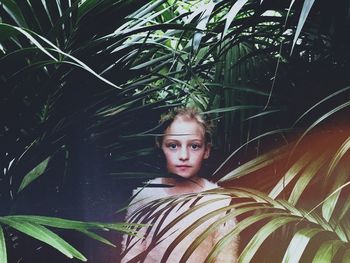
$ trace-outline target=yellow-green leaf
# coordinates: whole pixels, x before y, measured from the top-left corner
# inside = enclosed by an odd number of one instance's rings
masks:
[[[241,9],[248,1],[249,0],[240,0],[236,1],[227,14],[226,19],[223,35],[224,37],[227,33],[228,29],[230,26],[232,22],[238,13]]]
[[[350,136],[340,147],[337,151],[332,160],[329,166],[329,169],[327,175],[328,177],[332,173],[342,157],[349,151],[350,147]]]
[[[333,213],[338,202],[338,200],[342,191],[340,190],[338,191],[337,191],[324,202],[322,206],[322,215],[328,222],[332,216]],[[333,191],[337,189],[341,186],[348,181],[348,175],[349,177],[348,171],[342,169],[339,172],[335,177],[335,181],[333,186],[330,191]]]
[[[7,253],[5,239],[2,227],[0,225],[0,263],[7,263]]]
[[[316,235],[324,230],[320,228],[305,228],[300,230],[293,236],[293,237],[287,249],[283,258],[282,263],[298,263],[301,258],[303,253],[305,250],[311,239],[315,237]]]
[[[6,224],[15,229],[34,238],[43,242],[51,246],[70,258],[74,257],[83,261],[87,260],[81,253],[68,243],[56,234],[51,231],[43,226],[23,221],[13,220],[3,217],[1,217],[0,220],[1,223]]]
[[[31,183],[45,172],[47,166],[50,159],[50,157],[48,157],[34,168],[24,177],[18,190],[18,192],[22,191],[23,189]]]
[[[343,242],[339,240],[331,240],[324,242],[318,249],[316,253],[312,262],[313,263],[331,263],[335,255],[338,251],[340,248],[344,246],[344,242]]]
[[[306,152],[299,160],[295,162],[292,166],[280,180],[271,191],[268,195],[272,198],[276,198],[285,188],[299,173],[303,168],[309,164],[312,159],[312,156]]]
[[[296,221],[300,220],[299,217],[292,216],[290,215],[286,215],[280,214],[280,216],[276,213],[277,214],[272,214],[269,216],[278,216],[278,217],[273,219],[267,223],[267,224],[260,228],[260,229],[253,237],[250,241],[245,247],[238,259],[237,262],[241,263],[250,262],[251,260],[254,256],[257,251],[268,237],[275,231],[279,228],[288,224],[294,221]]]
[[[305,169],[300,176],[300,177],[297,182],[296,182],[292,192],[288,200],[291,204],[296,205],[300,197],[311,181],[323,165],[325,159],[323,155],[321,157],[311,162]]]

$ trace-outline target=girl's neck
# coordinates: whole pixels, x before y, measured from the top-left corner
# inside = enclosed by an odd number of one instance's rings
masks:
[[[196,193],[201,191],[204,190],[204,186],[205,182],[204,179],[197,176],[189,178],[161,178],[162,185],[163,184],[164,184],[172,186],[174,187],[165,188],[165,190],[168,194],[173,195],[185,194],[190,193]]]

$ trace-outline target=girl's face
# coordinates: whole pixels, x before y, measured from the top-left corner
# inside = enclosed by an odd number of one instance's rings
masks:
[[[197,176],[202,164],[203,160],[208,158],[210,153],[210,147],[205,142],[203,127],[195,120],[177,117],[165,131],[165,135],[162,144],[162,149],[166,158],[168,172],[173,173],[185,178],[189,178]]]

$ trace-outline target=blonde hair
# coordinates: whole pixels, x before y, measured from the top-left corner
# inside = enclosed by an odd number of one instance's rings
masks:
[[[178,107],[172,109],[168,112],[167,113],[162,115],[159,122],[162,129],[163,134],[164,133],[166,129],[170,126],[175,119],[181,117],[190,120],[194,120],[203,127],[205,142],[207,144],[211,144],[212,142],[213,125],[211,121],[207,119],[206,118],[202,113],[198,111],[198,109],[191,107]],[[161,147],[163,139],[163,135],[161,136],[157,136],[156,139],[156,146]]]

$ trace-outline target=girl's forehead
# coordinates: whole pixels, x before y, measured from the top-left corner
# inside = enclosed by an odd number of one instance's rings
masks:
[[[193,119],[184,118],[178,117],[179,118],[175,118],[175,119],[165,131],[165,136],[179,136],[192,135],[198,137],[203,137],[204,139],[204,129],[202,125],[195,120]]]

